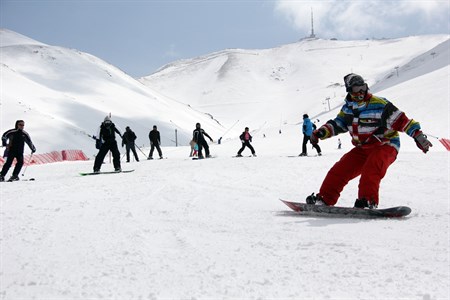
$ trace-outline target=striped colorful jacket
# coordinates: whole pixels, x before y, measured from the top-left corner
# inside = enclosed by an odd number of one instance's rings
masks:
[[[326,134],[322,139],[328,138],[348,131],[352,137],[352,142],[354,146],[367,148],[387,144],[395,148],[399,152],[400,145],[399,132],[404,132],[410,136],[413,137],[417,130],[420,130],[420,124],[412,119],[410,119],[401,111],[385,98],[375,96],[368,93],[364,99],[358,102],[350,101],[348,96],[345,103],[335,119],[328,121],[324,126]]]

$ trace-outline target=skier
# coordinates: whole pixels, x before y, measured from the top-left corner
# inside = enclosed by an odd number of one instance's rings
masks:
[[[301,156],[307,156],[307,149],[306,144],[307,146],[308,140],[310,142],[311,135],[315,126],[310,120],[308,115],[304,113],[303,118],[303,124],[302,128],[303,136],[302,153],[298,155]],[[316,150],[319,156],[321,156],[321,149],[320,147],[317,143],[313,144],[315,143],[312,144]]]
[[[198,146],[196,142],[192,139],[190,142],[191,149],[190,154],[189,158],[190,157],[197,157],[198,153]]]
[[[129,126],[127,126],[125,132],[122,136],[122,148],[125,144],[126,148],[126,154],[127,162],[130,162],[130,150],[132,151],[135,158],[138,163],[140,161],[136,152],[135,143],[135,141],[137,137],[135,133],[131,130]]]
[[[160,146],[160,133],[157,129],[157,127],[158,126],[154,125],[152,130],[149,132],[149,136],[151,147],[151,148],[148,159],[150,160],[153,159],[153,153],[155,148],[155,146],[157,150],[161,160],[162,158],[163,160],[163,155]]]
[[[8,181],[19,181],[19,174],[24,162],[24,144],[26,143],[29,147],[31,149],[31,153],[35,153],[36,149],[32,142],[30,137],[28,133],[23,130],[25,123],[23,120],[17,120],[15,123],[15,128],[6,131],[2,136],[2,146],[6,147],[5,153],[7,153],[7,159],[1,171],[0,176],[0,182],[5,181],[5,177],[11,166],[13,162],[14,158],[16,158],[16,164],[13,171],[12,175]]]
[[[120,154],[116,140],[115,133],[121,135],[120,131],[117,129],[115,125],[111,120],[109,116],[105,116],[104,120],[99,129],[99,133],[96,140],[96,146],[99,150],[94,163],[94,173],[99,173],[104,159],[109,150],[111,151],[113,156],[113,162],[114,168],[116,172],[121,172]]]
[[[245,131],[240,135],[240,139],[242,143],[242,146],[238,152],[236,156],[238,157],[242,157],[242,153],[246,146],[247,147],[251,150],[253,156],[256,156],[255,151],[250,142],[252,142],[252,137],[249,132],[249,128],[247,127],[245,127]]]
[[[414,139],[418,148],[426,153],[432,145],[422,131],[419,123],[408,117],[388,100],[371,94],[367,84],[361,76],[353,73],[345,75],[344,79],[347,95],[343,106],[335,119],[329,121],[313,132],[311,142],[315,144],[322,140],[348,131],[352,138],[352,142],[355,147],[343,156],[328,172],[317,195],[312,194],[305,199],[308,204],[322,204],[332,206],[336,204],[342,190],[349,181],[360,175],[358,197],[354,204],[355,208],[377,208],[379,201],[379,189],[380,183],[388,168],[396,159],[400,146],[399,132],[404,132]]]
[[[209,146],[206,141],[204,137],[205,136],[209,138],[212,143],[213,139],[201,128],[201,124],[200,123],[196,123],[196,128],[193,132],[193,139],[195,143],[197,143],[199,149],[198,150],[198,157],[199,159],[203,159],[202,149],[204,148],[205,150],[205,157],[208,158],[210,157]]]

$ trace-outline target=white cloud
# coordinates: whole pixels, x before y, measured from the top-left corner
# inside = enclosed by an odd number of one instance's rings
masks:
[[[317,35],[324,38],[357,39],[371,38],[394,37],[432,33],[449,33],[450,3],[446,0],[399,0],[395,1],[365,0],[344,1],[340,0],[318,1],[299,1],[277,0],[275,6],[276,11],[285,17],[291,23],[293,27],[308,36],[311,30],[311,7],[314,13],[314,28]]]

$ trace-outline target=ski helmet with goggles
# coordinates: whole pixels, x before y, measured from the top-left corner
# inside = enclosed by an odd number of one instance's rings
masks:
[[[346,89],[346,92],[351,93],[352,91],[352,87],[355,86],[366,86],[366,90],[368,88],[366,83],[365,83],[363,78],[359,75],[352,73],[350,73],[344,77],[344,81]]]

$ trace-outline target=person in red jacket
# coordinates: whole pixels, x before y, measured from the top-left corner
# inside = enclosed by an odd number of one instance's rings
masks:
[[[251,150],[253,156],[256,156],[255,150],[254,149],[250,143],[252,141],[252,137],[249,132],[249,128],[247,127],[245,127],[245,131],[240,135],[240,139],[242,143],[242,146],[238,152],[236,156],[238,157],[242,157],[242,153],[246,146],[247,147]]]
[[[367,84],[361,76],[352,73],[343,77],[347,93],[345,103],[335,119],[329,121],[313,132],[311,142],[316,144],[321,140],[346,132],[350,132],[354,148],[344,155],[328,172],[317,195],[312,194],[305,199],[308,204],[323,204],[331,206],[335,205],[340,197],[340,193],[350,180],[360,176],[358,196],[354,206],[360,208],[377,208],[379,201],[379,189],[380,183],[388,168],[396,159],[400,146],[399,132],[404,132],[414,139],[419,148],[425,153],[433,146],[422,132],[419,123],[408,117],[388,100],[371,94]]]

